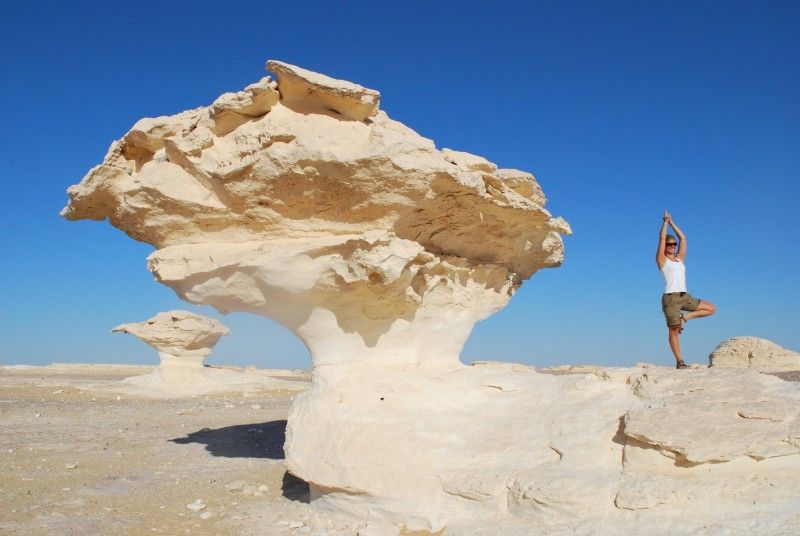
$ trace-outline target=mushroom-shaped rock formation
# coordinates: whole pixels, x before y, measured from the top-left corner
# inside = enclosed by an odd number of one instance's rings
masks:
[[[433,143],[379,111],[379,92],[271,60],[268,67],[278,75],[278,85],[266,78],[238,93],[226,93],[211,105],[168,117],[140,120],[122,139],[113,143],[103,162],[69,190],[70,201],[62,214],[69,219],[107,219],[132,237],[156,246],[148,264],[155,277],[192,303],[211,304],[222,312],[246,311],[271,317],[297,334],[311,350],[314,365],[372,363],[458,365],[458,355],[475,322],[501,309],[521,283],[541,268],[559,266],[564,256],[560,234],[571,232],[564,220],[550,216],[541,190],[531,173],[499,168],[481,157],[450,150],[438,151]]]
[[[683,533],[731,526],[738,531],[769,515],[768,526],[786,522],[797,510],[800,491],[788,485],[800,466],[796,385],[749,370],[604,370],[559,376],[540,374],[529,367],[487,363],[466,367],[457,358],[474,324],[502,308],[524,281],[542,268],[559,266],[564,256],[561,235],[570,233],[568,223],[546,211],[544,194],[531,173],[499,167],[480,156],[442,149],[380,111],[378,92],[279,62],[268,62],[279,81],[264,79],[243,91],[223,95],[212,106],[136,123],[130,132],[112,144],[105,160],[69,191],[68,219],[106,219],[134,238],[156,246],[147,263],[156,278],[189,302],[214,305],[220,312],[244,311],[270,317],[296,333],[311,350],[312,388],[296,397],[289,419],[285,449],[289,471],[310,483],[313,503],[319,507],[435,531],[447,526],[454,534],[524,534],[563,529],[572,533],[664,531],[666,520],[680,518]],[[747,438],[723,448],[715,443],[714,413],[702,413],[721,407],[731,432]],[[741,393],[760,393],[766,405],[747,408]],[[730,476],[738,472],[757,479],[737,481],[728,493]],[[699,408],[688,404],[700,391],[710,393]],[[707,420],[686,429],[687,414]],[[696,504],[686,499],[701,493],[708,499]]]
[[[258,371],[266,374],[257,374],[251,371],[245,372],[233,368],[207,367],[204,362],[220,338],[231,332],[224,325],[214,319],[186,311],[175,310],[160,313],[143,322],[123,324],[113,328],[112,332],[128,333],[135,336],[159,352],[160,364],[152,373],[127,378],[125,387],[129,387],[138,392],[155,396],[162,395],[188,395],[224,391],[231,388],[267,387],[291,390],[302,390],[306,387],[301,383],[287,381],[283,378],[272,378],[268,371]]]
[[[175,310],[160,313],[143,322],[123,324],[113,328],[111,332],[119,332],[131,334],[157,350],[161,358],[160,369],[164,373],[181,370],[202,369],[206,358],[221,337],[230,333],[226,327],[216,320],[186,311]]]
[[[773,371],[800,370],[800,353],[786,349],[769,340],[755,337],[743,336],[745,337],[732,337],[721,342],[709,356],[709,362],[710,366],[731,367],[749,367],[764,371]]]

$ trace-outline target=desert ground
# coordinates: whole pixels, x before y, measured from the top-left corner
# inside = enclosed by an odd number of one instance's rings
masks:
[[[72,365],[40,367],[0,367],[0,533],[12,535],[141,535],[149,534],[238,535],[366,535],[397,534],[397,527],[374,525],[317,512],[309,504],[308,486],[285,471],[283,447],[287,415],[297,391],[261,389],[179,398],[153,398],[119,391],[120,379],[151,372],[152,366]],[[308,381],[306,371],[280,371],[281,378]],[[800,381],[800,371],[775,373],[786,381]],[[429,534],[402,530],[401,535]]]
[[[150,366],[58,365],[46,367],[0,367],[0,535],[100,535],[191,534],[196,535],[381,534],[381,527],[355,523],[316,513],[308,503],[308,485],[286,473],[282,458],[286,418],[296,392],[269,389],[170,399],[153,399],[117,391],[114,386],[124,377],[151,372]],[[309,374],[300,371],[284,375],[307,381]]]

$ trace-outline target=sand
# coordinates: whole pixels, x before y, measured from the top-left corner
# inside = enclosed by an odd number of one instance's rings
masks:
[[[316,513],[308,503],[308,486],[285,472],[283,448],[286,420],[295,392],[277,391],[236,392],[179,399],[151,399],[114,392],[114,385],[122,378],[151,371],[150,367],[69,365],[54,367],[0,367],[0,534],[40,535],[241,534],[355,534],[371,527]]]

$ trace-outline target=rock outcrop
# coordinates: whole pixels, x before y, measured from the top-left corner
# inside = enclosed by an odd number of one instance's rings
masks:
[[[196,367],[202,367],[205,359],[222,336],[228,335],[230,331],[217,320],[183,310],[175,310],[160,313],[143,322],[123,324],[113,328],[111,332],[121,332],[133,335],[154,348],[163,356],[182,359]]]
[[[709,362],[710,366],[731,367],[748,367],[763,371],[775,371],[800,370],[800,353],[788,350],[769,340],[755,337],[732,337],[721,342],[709,356]]]
[[[127,333],[133,335],[158,351],[160,359],[159,364],[151,373],[129,377],[120,388],[153,395],[170,395],[175,396],[224,391],[232,388],[265,387],[292,390],[304,390],[306,386],[301,383],[286,381],[280,378],[274,378],[267,374],[250,374],[234,368],[205,366],[205,361],[220,338],[230,333],[224,325],[214,319],[186,311],[175,310],[160,313],[143,322],[123,324],[113,328],[112,332]]]
[[[664,530],[666,520],[681,520],[677,531],[751,526],[769,511],[768,527],[789,523],[800,502],[800,494],[790,481],[799,470],[797,385],[747,370],[598,370],[547,376],[528,367],[485,363],[466,368],[457,357],[474,324],[502,308],[522,283],[540,269],[558,266],[563,260],[562,234],[570,233],[568,224],[545,210],[545,196],[531,173],[498,167],[482,157],[436,146],[379,110],[378,92],[278,62],[268,63],[278,82],[266,78],[241,92],[222,95],[212,106],[139,122],[109,150],[105,160],[69,191],[70,201],[62,214],[69,219],[106,219],[132,237],[156,246],[147,263],[156,278],[189,302],[214,305],[220,312],[245,311],[273,318],[297,334],[312,352],[312,388],[296,398],[287,427],[286,462],[291,472],[310,483],[313,504],[355,516],[437,531],[445,526],[455,534],[527,534],[542,530],[588,533],[598,526],[625,535]]]

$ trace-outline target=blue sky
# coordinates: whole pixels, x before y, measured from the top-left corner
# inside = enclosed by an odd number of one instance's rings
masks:
[[[638,361],[671,364],[659,299],[664,285],[653,261],[661,213],[668,208],[690,239],[687,263],[689,292],[718,306],[717,316],[691,322],[682,340],[686,361],[702,363],[720,340],[737,335],[761,336],[800,351],[800,181],[800,57],[797,53],[800,18],[799,2],[241,2],[77,2],[2,2],[0,42],[0,200],[0,363],[99,362],[156,363],[156,353],[134,338],[108,332],[119,323],[143,320],[160,311],[181,307],[221,318],[233,331],[217,345],[210,363],[307,368],[311,360],[299,339],[266,319],[238,314],[221,317],[209,308],[191,306],[154,281],[144,264],[152,246],[135,242],[105,222],[65,222],[57,214],[66,202],[65,190],[101,160],[110,142],[124,134],[136,120],[210,104],[221,92],[238,90],[262,77],[267,58],[278,59],[380,90],[383,109],[438,145],[483,155],[501,166],[533,171],[549,198],[549,210],[571,222],[575,234],[566,239],[566,259],[562,268],[542,271],[528,281],[503,311],[476,326],[461,360],[491,359],[526,362],[540,366],[574,363],[630,365]]]

